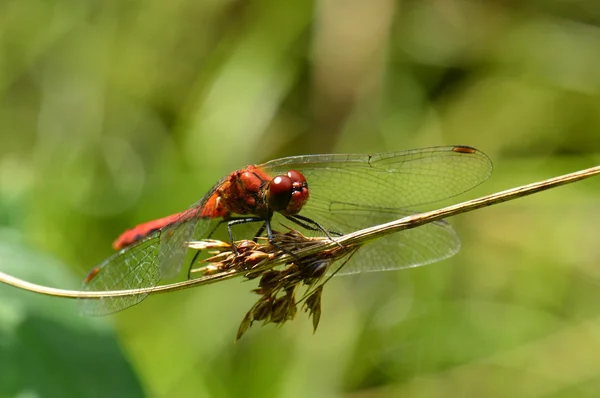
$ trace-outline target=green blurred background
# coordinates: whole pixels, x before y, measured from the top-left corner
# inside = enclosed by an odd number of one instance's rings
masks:
[[[485,184],[456,201],[600,164],[600,4],[595,0],[464,1],[458,0],[284,2],[275,0],[225,1],[173,0],[169,1],[4,0],[0,5],[0,271],[61,288],[76,288],[89,269],[111,254],[111,241],[127,227],[184,209],[202,196],[217,180],[236,168],[288,155],[329,152],[375,152],[465,143],[483,150],[495,161],[495,175]],[[236,344],[232,343],[240,321],[256,298],[249,291],[254,285],[236,280],[148,299],[140,305],[110,318],[79,318],[76,302],[42,297],[0,285],[0,397],[246,397],[596,397],[600,395],[600,178],[594,179],[451,219],[463,241],[462,251],[450,260],[411,270],[334,278],[324,291],[322,321],[316,335],[304,313],[283,327],[254,327]]]

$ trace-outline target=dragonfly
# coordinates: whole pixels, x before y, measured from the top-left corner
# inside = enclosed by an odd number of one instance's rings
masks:
[[[182,212],[138,225],[120,235],[112,246],[118,251],[88,273],[83,283],[82,291],[140,290],[140,294],[96,299],[80,299],[82,313],[89,315],[105,315],[123,310],[139,303],[148,295],[148,289],[179,275],[189,250],[189,242],[210,238],[217,228],[224,225],[232,243],[241,225],[259,224],[253,238],[265,235],[269,241],[273,241],[273,229],[289,228],[290,223],[303,233],[330,238],[420,212],[420,208],[464,193],[485,181],[491,174],[493,167],[489,158],[482,152],[469,146],[454,145],[372,154],[322,154],[285,157],[235,171],[218,182],[198,201]],[[377,239],[358,251],[336,271],[336,275],[395,270],[428,264],[453,256],[460,248],[460,239],[448,223],[441,220]]]

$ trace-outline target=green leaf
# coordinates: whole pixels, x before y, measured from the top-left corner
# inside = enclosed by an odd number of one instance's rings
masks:
[[[79,317],[76,301],[39,295],[0,284],[0,397],[24,396],[57,397],[140,397],[144,394],[137,376],[121,350],[114,332],[104,319]],[[67,268],[57,261],[29,249],[13,235],[5,231],[0,231],[0,271],[36,283],[56,287],[70,287],[78,285],[76,279],[67,272]]]

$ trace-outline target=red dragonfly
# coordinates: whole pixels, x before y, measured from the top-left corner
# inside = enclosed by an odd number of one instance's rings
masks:
[[[91,291],[125,290],[153,287],[163,280],[178,276],[187,253],[189,241],[209,238],[219,225],[225,224],[232,242],[236,224],[262,223],[256,236],[265,233],[271,239],[273,228],[292,222],[305,233],[326,236],[342,234],[396,219],[417,212],[419,206],[443,200],[465,192],[485,181],[492,173],[492,163],[483,152],[467,146],[447,146],[368,155],[350,154],[307,155],[282,158],[259,165],[252,165],[232,173],[213,186],[204,197],[183,212],[142,224],[124,232],[112,245],[119,251],[91,271],[85,279],[82,290]],[[393,270],[427,264],[452,256],[460,249],[460,240],[450,225],[442,220],[384,237],[363,247],[336,275],[373,271]],[[82,312],[93,315],[104,315],[125,309],[142,301],[148,293],[138,295],[81,300]]]

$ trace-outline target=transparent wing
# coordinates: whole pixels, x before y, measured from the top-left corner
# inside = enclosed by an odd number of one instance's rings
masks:
[[[324,214],[348,208],[378,210],[407,209],[443,200],[465,192],[485,181],[490,175],[493,168],[490,159],[483,153],[473,148],[462,146],[448,146],[366,155],[313,155],[284,158],[266,163],[259,166],[272,175],[283,174],[289,170],[298,170],[304,174],[308,182],[310,197],[300,214],[310,217],[310,214]]]
[[[438,221],[415,228],[398,232],[373,241],[362,247],[336,275],[346,275],[364,272],[385,271],[395,270],[425,265],[451,257],[459,251],[461,246],[460,238],[449,224],[444,221]]]
[[[157,260],[160,241],[160,230],[148,238],[118,252],[93,269],[82,285],[81,290],[86,291],[104,291],[137,289],[145,287],[153,287],[157,285],[161,278]],[[132,306],[142,301],[148,294],[140,294],[136,295],[112,298],[90,299],[78,299],[81,313],[87,315],[104,315],[116,312]]]
[[[213,220],[207,219],[199,219],[197,215],[211,192],[207,196],[182,213],[178,221],[155,232],[143,240],[125,248],[115,254],[93,269],[84,282],[81,291],[107,291],[141,289],[154,287],[164,278],[171,278],[177,275],[185,258],[188,249],[186,243],[196,236],[200,238],[206,237]],[[143,293],[135,295],[111,298],[93,299],[80,299],[80,311],[86,315],[104,315],[120,311],[141,302],[149,294]]]
[[[310,197],[300,214],[315,221],[332,234],[343,234],[390,221],[415,213],[411,208],[440,201],[463,193],[485,181],[492,172],[492,163],[486,155],[473,148],[461,146],[447,146],[371,155],[320,155],[286,158],[266,163],[260,167],[272,175],[282,174],[292,169],[302,172],[308,181]],[[362,247],[341,270],[339,275],[373,271],[394,270],[426,264],[452,256],[460,249],[460,240],[450,225],[442,220],[378,239]],[[299,228],[278,214],[273,220],[278,224],[293,228]],[[302,229],[308,235],[323,234],[318,232]]]
[[[336,275],[343,275],[367,272],[395,270],[429,264],[450,257],[458,252],[461,244],[458,236],[452,227],[444,220],[397,232],[370,242],[360,248]],[[371,226],[389,222],[416,213],[408,211],[376,211],[357,208],[330,212],[322,217],[314,217],[325,224],[334,231],[354,231]],[[273,221],[276,228],[282,230],[289,228],[299,229],[304,235],[315,235],[315,231],[307,230],[280,216],[276,216]],[[331,271],[337,269],[332,266]]]
[[[160,230],[159,238],[160,242],[158,256],[158,264],[161,276],[167,279],[171,279],[178,275],[183,261],[188,250],[187,243],[191,240],[196,230],[198,235],[203,236],[207,226],[210,220],[199,220],[198,218],[202,205],[196,204],[181,214],[179,221],[174,224],[168,225]]]

